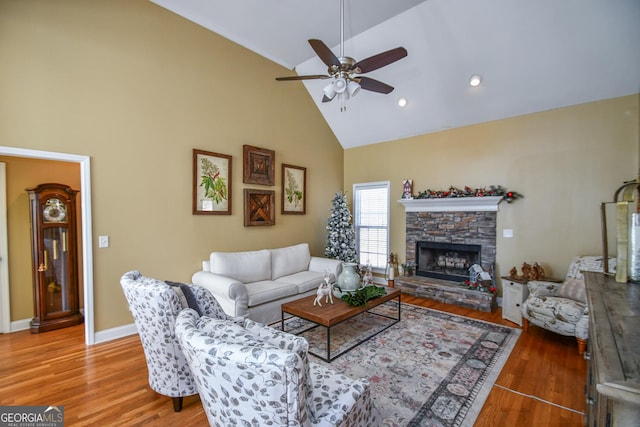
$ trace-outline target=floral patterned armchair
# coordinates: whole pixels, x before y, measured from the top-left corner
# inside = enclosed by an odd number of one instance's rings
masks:
[[[307,359],[308,343],[304,338],[282,332],[247,319],[242,325],[228,321],[199,316],[194,310],[185,310],[177,317],[176,334],[195,378],[202,402],[211,426],[250,425],[291,426],[360,426],[365,427],[379,425],[367,380],[354,380]]]
[[[183,397],[198,394],[193,377],[175,336],[175,324],[177,316],[183,309],[192,306],[207,316],[224,319],[233,320],[230,316],[226,315],[213,296],[203,287],[166,282],[143,276],[139,271],[130,271],[121,276],[121,285],[140,336],[147,363],[150,387],[159,394],[172,397],[175,412],[181,412]]]
[[[588,310],[584,277],[581,271],[591,271],[602,272],[604,267],[604,258],[600,256],[583,256],[574,258],[571,262],[564,282],[560,283],[541,281],[528,281],[529,296],[522,305],[523,323],[523,331],[528,332],[529,323],[562,335],[576,337],[579,353],[582,354],[586,348],[589,332]],[[609,269],[615,271],[616,258],[609,258]]]

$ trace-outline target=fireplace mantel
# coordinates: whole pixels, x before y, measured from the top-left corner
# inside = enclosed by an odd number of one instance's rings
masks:
[[[405,207],[405,212],[450,212],[473,211],[498,211],[498,205],[502,200],[503,196],[486,196],[482,197],[469,197],[447,198],[417,199],[403,199],[397,201]]]

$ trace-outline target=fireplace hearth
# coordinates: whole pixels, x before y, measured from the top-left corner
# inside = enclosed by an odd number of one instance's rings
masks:
[[[443,243],[424,241],[418,241],[416,244],[416,275],[421,276],[453,281],[462,281],[469,278],[469,268],[474,264],[481,264],[481,245],[473,244],[465,244]]]

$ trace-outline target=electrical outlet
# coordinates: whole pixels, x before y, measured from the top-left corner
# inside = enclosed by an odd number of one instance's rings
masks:
[[[109,246],[109,236],[99,236],[99,248],[108,248]]]

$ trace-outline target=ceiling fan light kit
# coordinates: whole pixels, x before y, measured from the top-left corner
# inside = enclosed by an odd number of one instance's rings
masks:
[[[469,82],[470,86],[475,87],[479,86],[482,80],[481,76],[477,75],[472,75],[470,78]]]
[[[340,57],[336,57],[334,53],[321,40],[315,39],[307,40],[316,54],[328,67],[327,71],[328,75],[316,75],[277,77],[277,81],[305,80],[318,79],[334,79],[331,83],[323,88],[323,95],[322,102],[330,102],[338,95],[341,112],[346,110],[346,100],[356,95],[362,89],[383,94],[387,94],[393,91],[393,87],[374,79],[360,75],[383,67],[399,60],[407,56],[407,51],[402,47],[395,48],[378,54],[360,61],[350,57],[344,56],[344,0],[341,0],[341,32]]]

